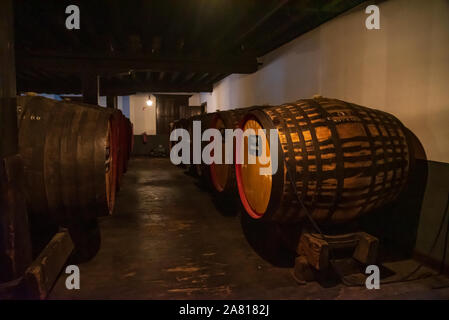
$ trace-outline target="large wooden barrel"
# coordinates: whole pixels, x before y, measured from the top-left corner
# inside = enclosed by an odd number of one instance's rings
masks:
[[[187,119],[182,118],[174,121],[169,124],[169,129],[170,135],[174,130],[179,129],[183,129],[188,130],[189,124],[189,120]],[[177,142],[177,141],[169,141],[169,148],[170,152],[172,148]],[[177,140],[179,141],[180,139]]]
[[[201,141],[200,146],[200,150],[201,163],[197,164],[193,164],[193,145],[191,145],[191,155],[194,171],[199,178],[201,182],[205,187],[210,188],[212,187],[212,183],[210,178],[210,174],[209,165],[203,162],[202,153],[204,148],[210,141]],[[191,143],[193,143],[192,126],[193,121],[201,121],[201,131],[200,133],[202,138],[204,131],[210,128],[211,121],[215,115],[215,113],[208,113],[197,116],[193,116],[188,130],[191,138]]]
[[[130,146],[130,155],[131,157],[134,147],[134,126],[132,122],[130,122],[131,141]]]
[[[230,164],[225,164],[225,159],[226,143],[232,143],[231,149],[234,151],[235,147],[235,141],[225,141],[225,129],[234,129],[238,128],[244,116],[251,109],[237,109],[233,110],[218,112],[213,116],[210,123],[210,127],[217,129],[221,132],[222,138],[222,162],[218,164],[214,162],[209,166],[211,183],[214,191],[218,194],[222,194],[224,196],[232,196],[237,195],[237,185],[235,175],[234,161]]]
[[[112,173],[114,177],[114,193],[119,190],[122,180],[123,175],[126,171],[128,148],[128,136],[126,125],[124,124],[127,120],[119,109],[101,107],[101,106],[83,103],[76,103],[77,106],[81,106],[98,110],[98,111],[103,112],[110,114],[111,120],[111,126],[112,144],[114,145],[112,157]]]
[[[40,97],[27,97],[18,97],[19,151],[24,161],[27,193],[27,202],[30,213],[56,222],[60,225],[68,225],[75,220],[84,219],[91,219],[98,216],[104,216],[112,213],[114,206],[116,181],[113,172],[115,148],[112,119],[111,114],[95,108],[86,107],[77,104],[57,101]]]
[[[194,121],[202,121],[202,115],[195,115],[187,119],[188,121],[186,130],[187,130],[189,135],[190,153],[190,160],[188,166],[189,171],[194,174],[200,177],[202,175],[201,166],[200,164],[194,164],[194,160],[193,153],[194,153],[193,146],[193,127]]]
[[[244,163],[236,166],[236,175],[241,202],[247,212],[252,218],[283,222],[302,221],[306,213],[297,201],[291,182],[293,181],[300,200],[319,224],[326,225],[348,221],[396,199],[406,183],[410,168],[411,156],[409,150],[409,144],[403,124],[391,114],[335,99],[317,98],[252,111],[245,116],[240,128],[267,129],[277,129],[279,133],[279,148],[271,151],[269,138],[257,148],[266,148],[271,161],[264,165],[256,153],[256,164],[248,164],[248,137],[244,138]],[[260,175],[259,168],[268,168],[272,165],[273,155],[278,156],[278,171],[273,175]]]
[[[232,143],[232,146],[227,149],[232,149],[235,154],[235,139],[226,141],[225,138],[225,130],[230,129],[234,130],[239,128],[244,117],[248,112],[262,108],[265,106],[252,106],[250,107],[218,112],[213,115],[210,122],[210,128],[218,129],[221,133],[222,137],[222,160],[221,164],[212,163],[209,167],[210,173],[210,177],[214,191],[218,194],[222,194],[224,197],[238,194],[237,184],[236,179],[234,161],[230,164],[225,164],[225,159],[226,143]]]

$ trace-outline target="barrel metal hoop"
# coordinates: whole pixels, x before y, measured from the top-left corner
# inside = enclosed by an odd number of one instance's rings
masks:
[[[398,153],[395,146],[394,142],[395,138],[391,136],[389,123],[390,124],[391,123],[391,119],[385,113],[381,113],[383,119],[383,123],[385,123],[385,129],[389,138],[391,144],[392,154],[392,165],[394,166],[392,170],[393,170],[393,174],[390,185],[390,189],[392,193],[396,193],[397,190],[400,183],[399,179],[396,179],[397,172],[398,168],[395,165],[395,164],[397,160]],[[397,136],[397,139],[399,139],[399,136]]]
[[[367,206],[370,199],[374,196],[374,192],[376,179],[376,174],[375,170],[376,166],[376,150],[373,138],[370,130],[366,121],[359,112],[358,108],[352,104],[342,101],[348,108],[355,113],[355,114],[360,120],[365,130],[370,145],[371,153],[371,159],[372,163],[370,169],[371,178],[368,193],[366,197],[367,201],[361,206],[360,213],[364,211]]]
[[[382,137],[381,142],[382,140],[383,158],[384,162],[383,165],[383,169],[384,175],[382,183],[382,188],[377,192],[379,196],[380,195],[385,191],[388,174],[388,169],[389,167],[387,162],[388,158],[388,155],[386,141],[385,136],[383,136],[382,132],[379,125],[380,117],[380,113],[376,113],[372,110],[366,109],[366,111],[369,117],[372,121],[376,128],[379,134]],[[367,201],[368,204],[373,203],[374,203],[373,208],[377,207],[379,204],[382,198],[380,196],[375,202],[372,198]],[[373,113],[379,120],[377,122],[375,118],[374,118]],[[388,130],[384,130],[387,132],[387,136],[389,137],[390,136]],[[391,141],[391,137],[389,140]]]
[[[344,157],[343,150],[340,137],[337,130],[336,123],[332,120],[331,116],[323,106],[314,99],[306,99],[306,101],[313,105],[322,116],[324,120],[331,132],[331,139],[335,147],[336,164],[335,175],[337,181],[336,194],[332,205],[329,209],[328,216],[326,220],[330,220],[337,208],[342,196],[343,191],[345,174],[344,165]]]
[[[395,129],[396,135],[398,142],[398,146],[400,149],[401,161],[404,161],[406,158],[406,150],[408,150],[408,148],[406,148],[407,144],[406,136],[401,124],[396,118],[392,117],[392,120],[390,117],[390,121],[394,121],[395,125],[394,127]],[[402,188],[405,183],[406,172],[406,168],[402,166],[400,174],[400,178],[397,183],[396,192],[400,192]],[[403,137],[399,136],[402,131]],[[408,163],[408,166],[410,166],[410,163]],[[397,161],[397,158],[394,160]]]
[[[302,156],[303,160],[304,172],[305,172],[302,176],[302,181],[304,190],[301,195],[298,195],[304,202],[307,198],[307,194],[309,190],[309,180],[310,176],[309,165],[309,156],[307,150],[306,143],[303,132],[299,125],[297,120],[296,121],[294,121],[295,127],[299,135],[299,143],[301,147]],[[295,104],[295,112],[299,112],[303,118],[305,122],[309,125],[310,131],[312,134],[312,128],[315,134],[315,129],[312,124],[308,116],[301,106],[298,106],[298,104]],[[321,162],[321,155],[316,153],[315,158],[317,162],[317,170],[321,167],[318,162],[319,158]],[[292,119],[297,117],[291,111],[287,109],[287,111]],[[318,149],[314,148],[316,152],[319,148],[317,144]],[[318,176],[317,179],[321,179]],[[312,201],[312,206],[313,204],[313,198]],[[295,171],[296,173],[296,166]],[[296,183],[296,181],[293,182]],[[318,185],[317,188],[318,191]]]
[[[282,121],[281,122],[288,132],[284,132],[284,133],[286,137],[288,146],[287,150],[288,156],[289,157],[288,162],[291,168],[296,168],[296,164],[293,148],[293,143],[290,135],[290,131],[287,123],[280,111],[276,110],[277,106],[271,110],[274,114],[277,119],[274,120]],[[296,181],[296,169],[292,173],[292,177],[293,181]],[[281,110],[284,109],[281,105]]]
[[[376,193],[380,195],[385,194],[385,191],[388,174],[389,169],[393,166],[394,169],[394,162],[388,164],[388,153],[387,151],[388,147],[386,143],[388,139],[391,143],[392,139],[389,131],[385,128],[387,136],[381,135],[383,133],[380,129],[379,123],[381,119],[380,115],[384,115],[386,113],[371,109],[363,107],[363,108],[367,113],[369,117],[372,121],[379,133],[379,137],[381,142],[382,142],[383,156],[384,163],[382,167],[383,167],[384,177],[382,183],[382,188]],[[382,197],[378,197],[380,198],[376,201],[371,200],[369,203],[375,202],[374,208],[378,206]],[[392,147],[393,153],[392,151],[392,156],[395,157],[397,152]],[[374,120],[373,113],[379,120],[379,121]]]

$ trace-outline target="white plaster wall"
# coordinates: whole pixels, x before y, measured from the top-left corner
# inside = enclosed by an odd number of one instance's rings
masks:
[[[123,112],[123,96],[117,96],[117,108]]]
[[[418,136],[425,148],[429,160],[449,162],[449,0],[390,0],[379,4],[381,30],[366,30],[365,25],[365,4],[328,22],[261,58],[264,66],[255,73],[248,75],[231,75],[215,85],[212,93],[200,93],[200,102],[207,102],[207,111],[224,110],[237,107],[245,107],[258,104],[280,104],[302,98],[309,98],[316,94],[348,101],[389,112],[395,115]]]
[[[189,99],[189,106],[199,106],[201,104],[200,101],[200,94],[198,93],[194,93],[196,94],[192,94],[192,95]]]
[[[99,96],[98,101],[98,105],[103,107],[107,107],[107,97],[105,96]]]
[[[147,106],[146,101],[148,100],[149,94],[137,94],[130,96],[130,120],[133,124],[134,132],[135,135],[139,135],[144,133],[145,131],[147,135],[156,135],[156,100],[155,96],[151,95],[151,99],[153,102],[153,106]]]

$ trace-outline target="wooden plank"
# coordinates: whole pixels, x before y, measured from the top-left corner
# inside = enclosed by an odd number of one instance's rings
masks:
[[[193,72],[228,73],[252,73],[257,71],[258,65],[256,58],[224,58],[220,59],[179,57],[167,58],[148,56],[141,56],[137,57],[127,56],[120,57],[91,55],[79,56],[73,56],[65,55],[57,56],[46,53],[39,54],[16,54],[17,64],[21,69],[34,68],[38,68],[44,70],[65,73],[93,72],[100,75],[114,74],[134,70],[144,71]]]
[[[315,277],[313,270],[308,262],[307,258],[303,255],[299,256],[295,259],[295,263],[293,271],[293,276],[295,280],[299,284],[304,284],[307,282],[312,281],[316,278]]]
[[[17,153],[17,126],[15,106],[15,100],[11,100],[16,97],[16,82],[15,61],[14,50],[13,13],[12,0],[0,2],[0,157]]]
[[[118,96],[134,94],[137,92],[202,92],[212,92],[213,88],[211,84],[175,84],[171,83],[154,81],[136,82],[138,81],[112,81],[110,82],[106,81],[102,81],[100,87],[100,95],[105,96],[112,95],[116,95]]]
[[[25,274],[24,280],[28,298],[33,299],[45,299],[53,286],[61,270],[64,266],[74,247],[72,240],[67,230],[64,229],[56,234],[34,262],[30,265]]]
[[[240,35],[235,41],[233,45],[236,46],[240,45],[242,43],[263,24],[272,17],[290,1],[288,0],[280,0],[280,1],[276,3],[274,7],[272,8],[259,19],[252,25],[251,24],[250,28]]]
[[[0,97],[0,158],[15,154],[18,152],[18,137],[17,118],[16,103],[16,99],[11,97],[6,97],[2,96],[4,97]]]
[[[31,262],[31,246],[26,205],[23,189],[24,178],[21,157],[17,155],[18,145],[16,98],[16,78],[14,56],[14,38],[13,5],[11,0],[0,1],[0,132],[0,251],[0,283],[14,280],[20,277]]]
[[[96,74],[88,73],[84,73],[82,79],[82,88],[83,102],[86,103],[96,105],[98,104],[99,88],[99,79],[97,75]]]
[[[181,109],[182,106],[188,106],[188,100],[191,95],[170,95],[159,94],[155,95],[157,100],[156,107],[156,124],[157,134],[169,134],[169,123],[174,121],[180,119]]]
[[[25,197],[22,184],[24,180],[23,163],[21,157],[17,154],[0,159],[0,240],[0,282],[9,281],[20,277],[31,262],[31,246]]]
[[[177,83],[175,84],[165,81],[151,80],[143,81],[143,82],[127,80],[112,80],[100,79],[100,86],[99,91],[101,96],[113,96],[130,95],[139,92],[212,92],[212,84]],[[82,87],[78,84],[71,85],[60,81],[46,81],[18,80],[18,88],[19,92],[55,93],[56,94],[73,94],[82,93]]]
[[[14,97],[16,94],[16,78],[14,50],[14,33],[13,28],[14,24],[13,19],[13,5],[11,0],[0,1],[0,79],[0,97]]]
[[[379,244],[379,240],[375,237],[367,233],[363,232],[357,232],[356,235],[358,239],[358,244],[353,254],[353,258],[362,263],[368,265],[373,264],[377,262],[378,248]]]
[[[107,97],[107,108],[117,109],[117,96],[113,96],[109,95]]]
[[[373,264],[377,262],[378,242],[379,242],[377,238],[365,232],[360,232],[337,235],[330,236],[328,235],[324,235],[324,240],[320,234],[308,233],[306,232],[301,235],[297,250],[298,255],[305,257],[310,265],[316,269],[322,271],[328,269],[329,265],[329,261],[332,257],[330,251],[338,249],[353,248],[354,252],[352,258],[364,264]]]
[[[309,233],[303,233],[300,239],[297,251],[298,254],[306,257],[309,264],[317,270],[324,270],[328,268],[329,264],[329,244],[324,240]]]

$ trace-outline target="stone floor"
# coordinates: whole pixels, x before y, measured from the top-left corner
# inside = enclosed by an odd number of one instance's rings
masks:
[[[339,284],[325,287],[315,282],[298,286],[292,277],[291,258],[280,258],[278,262],[264,258],[249,243],[245,224],[239,215],[225,214],[219,210],[207,191],[199,187],[196,179],[186,174],[183,170],[172,165],[168,159],[135,158],[131,162],[118,198],[115,215],[101,219],[102,246],[96,257],[90,261],[80,265],[81,279],[81,290],[66,290],[65,285],[66,274],[62,273],[50,295],[50,299],[422,299],[449,299],[448,278],[429,277],[420,280],[390,284],[381,284],[380,290],[368,290],[363,287],[349,287]],[[403,277],[418,264],[414,261],[407,260],[383,264],[395,274],[386,280]],[[267,237],[268,232],[262,232],[256,237]],[[429,273],[429,269],[423,268],[418,274]],[[434,288],[446,283],[446,288]]]

